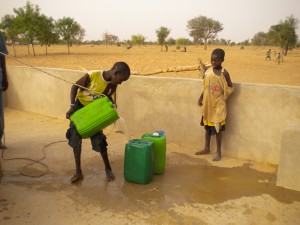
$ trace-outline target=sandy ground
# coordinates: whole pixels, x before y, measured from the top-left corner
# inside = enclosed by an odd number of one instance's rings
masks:
[[[125,134],[118,132],[111,127],[105,130],[109,145],[109,155],[116,180],[107,184],[105,180],[104,167],[100,155],[90,150],[89,140],[83,140],[82,167],[85,177],[83,181],[76,185],[70,184],[69,180],[74,171],[74,161],[72,151],[65,141],[64,135],[69,121],[24,112],[6,109],[6,144],[9,148],[1,153],[1,162],[3,174],[0,184],[0,225],[21,225],[25,224],[36,225],[83,225],[114,224],[118,225],[133,224],[141,225],[146,224],[167,224],[177,225],[187,224],[218,225],[222,224],[241,225],[298,225],[300,221],[300,192],[293,191],[276,186],[276,167],[249,161],[244,161],[224,156],[221,162],[212,162],[212,155],[200,156],[194,156],[195,149],[188,148],[167,142],[167,152],[166,169],[164,175],[155,175],[149,184],[137,184],[126,182],[124,178],[124,147],[128,140]],[[24,167],[32,162],[20,158],[40,160],[45,166],[35,164]]]
[[[71,185],[69,180],[73,173],[74,167],[72,151],[66,143],[64,137],[68,121],[7,109],[6,114],[6,145],[10,148],[2,153],[1,163],[3,174],[0,184],[0,225],[28,224],[32,225],[99,224],[199,224],[279,225],[300,225],[300,193],[276,186],[276,167],[268,165],[234,159],[224,156],[221,162],[211,162],[212,155],[197,157],[193,153],[197,150],[167,142],[167,158],[165,175],[154,176],[150,184],[144,185],[126,182],[123,175],[124,147],[127,141],[126,135],[118,133],[111,129],[105,130],[109,144],[109,155],[116,178],[115,182],[107,183],[104,178],[103,164],[99,155],[90,150],[89,140],[84,141],[82,157],[82,166],[85,178],[81,184]],[[16,46],[17,59],[33,66],[75,69],[81,70],[109,69],[115,61],[126,61],[133,71],[144,73],[163,68],[197,65],[199,57],[208,62],[213,46],[206,51],[201,47],[188,47],[188,52],[184,53],[171,48],[166,52],[161,52],[159,46],[135,47],[129,50],[114,46],[107,47],[101,46],[75,46],[71,48],[71,55],[66,54],[67,46],[55,46],[48,48],[48,55],[45,55],[45,47],[36,47],[37,56],[28,55],[26,47]],[[237,47],[225,47],[226,57],[224,66],[230,72],[233,82],[246,82],[289,85],[300,86],[300,49],[291,51],[279,66],[275,61],[265,61],[265,53],[269,48],[247,48],[242,50]],[[30,162],[23,160],[7,160],[12,158],[21,157],[39,159],[44,156],[43,161],[49,170],[46,174],[39,178],[29,177],[45,173],[45,168],[37,164],[21,169]],[[197,71],[190,72],[170,73],[159,74],[159,76],[174,76],[200,78]],[[23,65],[8,57],[8,65]],[[14,51],[10,46],[9,50],[12,56]],[[22,176],[20,172],[26,172],[27,176]]]
[[[209,62],[211,51],[217,46],[210,46],[208,50],[204,50],[203,46],[195,46],[187,47],[187,52],[181,52],[173,47],[169,47],[169,52],[161,52],[160,46],[147,46],[135,47],[127,51],[124,47],[110,46],[88,46],[74,46],[70,48],[71,54],[67,55],[67,46],[54,46],[48,47],[48,52],[47,56],[45,46],[35,46],[36,56],[33,56],[31,47],[29,50],[29,56],[27,46],[16,46],[15,51],[18,60],[33,66],[73,69],[79,70],[108,69],[117,61],[124,61],[128,63],[132,71],[139,73],[145,73],[169,68],[189,66],[197,65],[200,58],[205,62]],[[246,47],[242,49],[238,46],[231,47],[227,46],[223,47],[226,53],[225,60],[223,65],[230,73],[233,82],[243,82],[273,84],[278,84],[300,86],[300,49],[295,49],[289,52],[282,63],[279,66],[274,56],[274,52],[280,52],[277,47],[272,48],[272,61],[265,60],[266,53],[269,47]],[[199,71],[189,71],[187,72],[174,72],[157,74],[157,76],[165,76],[186,77],[199,78]],[[6,61],[8,65],[23,65],[10,58]],[[14,56],[14,50],[10,45],[9,50],[11,56]]]

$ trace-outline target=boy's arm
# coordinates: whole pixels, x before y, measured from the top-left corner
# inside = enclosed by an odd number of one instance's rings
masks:
[[[78,90],[79,87],[76,85],[84,86],[82,87],[87,87],[89,82],[90,82],[89,75],[90,74],[85,74],[84,76],[79,79],[76,83],[72,85],[70,95],[70,99],[71,105],[70,103],[70,108],[66,114],[66,118],[69,119],[71,115],[75,112],[75,101]]]
[[[225,69],[223,74],[226,80],[227,84],[229,87],[233,87],[233,85],[229,74]]]
[[[115,85],[109,84],[105,90],[104,90],[103,94],[106,95],[113,104],[116,104],[115,99],[113,99],[113,95],[115,92],[117,88],[117,85]]]
[[[116,86],[114,87],[112,87],[112,91],[111,92],[108,96],[108,97],[112,102],[112,103],[116,105],[116,102],[114,98],[113,100],[113,95],[115,92],[117,88]]]
[[[89,74],[86,74],[78,80],[74,85],[72,85],[71,89],[70,98],[71,104],[74,104],[78,89],[79,88],[82,90],[78,85],[83,87],[87,87],[90,81]]]

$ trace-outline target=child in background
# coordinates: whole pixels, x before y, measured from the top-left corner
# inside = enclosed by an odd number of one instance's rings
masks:
[[[281,53],[278,53],[277,59],[278,63],[279,65],[281,61],[282,56],[281,58]]]
[[[116,90],[118,85],[125,81],[129,79],[130,75],[130,69],[128,65],[124,62],[116,62],[111,69],[107,71],[103,71],[99,70],[90,71],[82,77],[71,88],[70,100],[71,102],[69,111],[66,114],[66,118],[69,119],[72,114],[83,107],[94,101],[95,97],[92,93],[94,92],[101,93],[105,95],[113,102],[112,95]],[[74,183],[83,179],[83,176],[81,168],[81,150],[82,138],[78,133],[73,123],[70,121],[70,127],[66,134],[67,139],[69,140],[69,144],[73,149],[74,156],[75,160],[76,170],[75,175],[71,179],[71,183]],[[102,131],[91,137],[91,142],[93,150],[100,153],[102,157],[103,161],[105,165],[106,177],[107,181],[111,181],[115,179],[115,177],[112,171],[108,157],[107,150],[107,146],[106,137]],[[79,88],[77,85],[87,88],[89,91],[84,90]]]
[[[201,125],[205,127],[205,145],[204,150],[194,153],[197,155],[210,154],[210,141],[212,135],[216,135],[217,149],[216,154],[213,159],[213,161],[221,161],[221,150],[222,132],[225,131],[226,107],[226,103],[227,99],[234,89],[229,73],[222,67],[223,60],[224,62],[225,53],[223,49],[215,49],[211,55],[211,66],[205,73],[204,82],[203,80],[204,87],[203,91],[198,101],[198,105],[201,107],[202,105],[202,114]]]
[[[267,59],[271,60],[271,49],[269,49],[266,54],[266,61]]]

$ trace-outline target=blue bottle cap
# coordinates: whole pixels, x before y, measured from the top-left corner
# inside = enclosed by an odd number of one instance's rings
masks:
[[[160,135],[158,136],[162,136],[166,133],[164,131],[160,130],[156,131],[154,131]]]

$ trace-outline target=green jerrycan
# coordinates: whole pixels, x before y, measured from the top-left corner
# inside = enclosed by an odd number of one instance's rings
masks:
[[[97,133],[101,130],[115,122],[119,117],[111,101],[106,96],[97,99],[92,102],[71,115],[70,120],[72,121],[81,137],[86,138],[90,137]]]
[[[153,149],[153,142],[148,140],[136,139],[132,139],[127,143],[125,147],[124,168],[124,177],[126,181],[136,183],[142,184],[146,184],[150,183],[153,177],[153,160],[154,156]]]
[[[142,139],[149,140],[153,142],[154,158],[154,163],[153,168],[154,174],[163,174],[165,170],[166,158],[166,137],[164,132],[162,131],[157,131],[151,134],[149,133],[144,134],[142,137]]]

